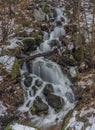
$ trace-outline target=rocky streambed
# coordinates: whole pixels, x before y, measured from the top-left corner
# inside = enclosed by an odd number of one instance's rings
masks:
[[[42,56],[31,61],[30,59],[28,63],[25,61],[21,68],[21,73],[23,76],[22,80],[22,84],[24,92],[25,102],[23,106],[18,109],[23,112],[28,112],[31,122],[41,129],[48,129],[48,127],[56,125],[56,122],[60,124],[62,121],[67,112],[74,107],[74,102],[75,100],[73,92],[70,86],[72,84],[67,77],[62,71],[60,66],[56,64],[56,63],[49,60]],[[35,53],[34,55],[42,53],[48,53],[49,51],[53,51],[55,48],[56,50],[58,45],[59,47],[58,52],[60,56],[63,50],[60,50],[60,46],[62,46],[62,44],[59,38],[59,37],[67,35],[66,34],[66,32],[64,28],[65,23],[69,21],[63,13],[64,12],[64,8],[62,7],[61,9],[58,5],[58,7],[54,7],[53,11],[54,10],[56,14],[56,17],[52,16],[53,20],[52,23],[50,20],[49,24],[52,24],[53,28],[53,30],[50,29],[52,28],[48,28],[48,33],[45,29],[44,25],[42,23],[42,28],[44,33],[42,42],[41,43],[37,48],[35,48]],[[36,45],[31,46],[32,41],[34,40],[28,41],[31,39],[29,38],[28,38],[24,40],[24,44],[26,44],[25,48],[29,55],[33,56],[33,54],[30,49],[36,47],[34,46]],[[37,12],[37,11],[41,11],[41,9],[38,5],[38,10],[33,11],[35,12],[34,13],[35,19],[44,21],[44,14],[37,19],[38,13],[41,15],[41,12]],[[51,19],[48,17],[47,22]]]
[[[3,85],[5,87],[2,89],[0,87],[0,98],[4,103],[0,105],[0,108],[5,116],[5,118],[1,114],[0,121],[0,125],[4,127],[14,120],[19,123],[24,124],[31,126],[31,124],[43,130],[68,130],[66,129],[74,130],[72,129],[79,130],[86,129],[88,126],[90,129],[91,122],[85,118],[86,116],[91,118],[90,112],[94,115],[94,106],[93,102],[94,98],[94,90],[90,87],[94,85],[94,72],[86,78],[85,73],[88,69],[89,72],[91,69],[91,63],[89,62],[90,56],[89,46],[87,38],[87,32],[85,29],[79,34],[78,26],[76,21],[72,22],[74,17],[72,13],[72,6],[73,4],[71,0],[69,1],[62,0],[58,1],[51,1],[49,0],[45,2],[41,1],[31,1],[25,10],[23,14],[25,17],[25,21],[22,19],[21,23],[22,29],[15,34],[15,38],[9,41],[8,45],[1,47],[4,48],[0,50],[0,63],[3,64],[3,69],[4,71],[0,74],[2,75],[7,73],[11,80],[12,77],[13,84],[8,83]],[[84,61],[81,47],[81,43],[84,44]],[[80,114],[83,112],[91,106],[93,110],[91,109],[86,112],[86,114]],[[0,79],[1,83],[7,79],[2,76]],[[4,58],[10,59],[6,65]],[[92,4],[91,2],[89,7],[91,10]],[[5,130],[8,130],[8,128],[13,129],[8,126]],[[86,104],[86,108],[82,109]],[[86,120],[87,124],[83,121]],[[83,24],[81,22],[81,27]],[[77,104],[75,108],[73,107]]]

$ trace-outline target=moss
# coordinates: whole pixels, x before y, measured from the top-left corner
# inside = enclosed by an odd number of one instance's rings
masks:
[[[76,49],[75,52],[75,59],[78,61],[80,61],[82,57],[82,51],[81,47],[80,47]]]
[[[36,112],[36,108],[34,107],[33,106],[31,110],[34,114]]]
[[[22,25],[24,26],[22,27],[30,27],[31,23],[29,21],[25,20]]]
[[[74,55],[69,54],[67,55],[65,55],[64,58],[64,63],[65,61],[67,65],[68,64],[72,66],[72,65],[76,65],[77,63],[76,59],[72,56]]]
[[[19,75],[19,67],[18,60],[16,58],[11,72],[11,78],[14,79]]]
[[[42,7],[43,12],[48,13],[49,13],[49,7],[47,3],[44,3]]]
[[[72,110],[68,112],[64,119],[63,124],[62,130],[65,130],[68,124],[72,114],[73,110]]]
[[[36,31],[33,35],[33,38],[38,42],[42,41],[42,36],[37,32]]]
[[[32,41],[34,39],[32,38],[26,38],[21,41],[23,42],[21,43],[26,44]]]
[[[8,126],[4,129],[7,130],[12,130],[11,126]]]

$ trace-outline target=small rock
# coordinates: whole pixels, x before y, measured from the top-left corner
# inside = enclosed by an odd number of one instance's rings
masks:
[[[36,86],[33,86],[32,88],[34,95],[36,94],[37,90]]]
[[[33,80],[33,78],[29,76],[30,77],[27,77],[24,81],[24,83],[26,87],[30,87],[31,84]]]
[[[53,86],[50,84],[46,84],[46,85],[43,91],[44,95],[47,96],[49,94],[53,92]]]
[[[44,83],[40,80],[38,78],[35,82],[35,86],[36,85],[39,87]]]

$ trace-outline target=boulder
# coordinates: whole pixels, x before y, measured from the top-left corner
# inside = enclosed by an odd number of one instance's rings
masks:
[[[58,26],[62,26],[62,22],[60,21],[56,21],[56,25]]]
[[[46,96],[51,93],[53,92],[53,86],[50,84],[46,84],[45,88],[43,90],[44,95]]]
[[[58,110],[62,108],[65,102],[64,102],[63,98],[53,94],[49,94],[46,99],[47,99],[48,104],[56,110]]]
[[[49,109],[48,105],[44,103],[40,97],[36,97],[35,101],[34,101],[32,109],[31,108],[32,113],[37,114],[41,114],[39,113],[46,114],[48,113],[48,109]]]
[[[22,40],[24,47],[23,51],[24,50],[26,52],[35,51],[37,48],[37,43],[35,39],[33,38],[26,38]]]
[[[40,80],[38,78],[35,82],[35,86],[36,85],[39,87],[44,83]]]

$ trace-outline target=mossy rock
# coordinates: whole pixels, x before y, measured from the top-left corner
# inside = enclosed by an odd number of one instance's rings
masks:
[[[37,43],[35,39],[36,38],[26,38],[22,40],[22,42],[24,46],[24,51],[28,51],[27,52],[31,51],[35,51],[37,48]]]
[[[49,7],[47,3],[44,3],[42,7],[43,12],[45,13],[49,13]]]
[[[32,36],[36,41],[37,45],[39,45],[42,40],[42,36],[38,33],[40,32],[34,32]]]

